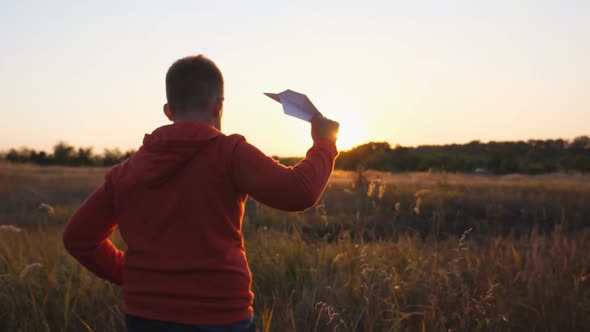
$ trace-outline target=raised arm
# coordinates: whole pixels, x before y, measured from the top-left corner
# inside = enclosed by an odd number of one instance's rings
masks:
[[[319,118],[312,121],[312,136],[314,143],[307,153],[306,157],[294,167],[287,167],[267,156],[255,147],[245,141],[241,141],[235,148],[232,160],[232,176],[239,190],[248,194],[261,203],[277,209],[288,211],[300,211],[312,207],[320,197],[326,185],[334,166],[334,162],[337,155],[337,150],[335,144],[338,128],[338,123],[324,118]]]

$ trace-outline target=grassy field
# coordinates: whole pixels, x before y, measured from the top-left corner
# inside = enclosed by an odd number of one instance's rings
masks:
[[[590,177],[581,175],[507,176],[487,176],[419,173],[401,174],[336,172],[318,206],[304,213],[282,213],[249,201],[244,226],[248,257],[254,278],[255,306],[258,328],[262,331],[579,331],[590,330]],[[120,289],[93,276],[66,254],[61,243],[61,230],[70,215],[85,197],[102,179],[106,169],[18,166],[0,164],[0,239],[0,331],[124,331]],[[115,232],[114,241],[120,248],[126,246]]]

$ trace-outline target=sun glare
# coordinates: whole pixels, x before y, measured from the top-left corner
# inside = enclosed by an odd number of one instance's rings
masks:
[[[349,100],[336,99],[336,98],[328,100],[329,99],[324,98],[320,109],[324,114],[327,117],[340,123],[340,127],[337,144],[339,150],[347,150],[359,145],[363,144],[369,141],[369,132],[368,125],[365,114],[365,110],[361,109],[358,104]]]
[[[340,124],[340,129],[338,137],[337,145],[340,150],[347,150],[367,142],[368,140],[368,134],[367,129],[364,123],[352,117],[344,117],[338,120]]]

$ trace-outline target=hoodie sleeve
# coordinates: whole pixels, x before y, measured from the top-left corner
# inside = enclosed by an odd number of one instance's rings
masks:
[[[315,140],[313,145],[308,151],[305,158],[293,167],[287,167],[267,156],[258,149],[244,140],[239,141],[234,150],[232,161],[232,176],[236,185],[240,191],[249,195],[261,203],[280,210],[289,211],[301,211],[312,207],[318,200],[325,188],[334,166],[334,162],[338,153],[334,142],[325,139]]]
[[[66,250],[83,265],[98,276],[119,285],[122,285],[122,275],[124,259],[124,252],[116,248],[109,239],[117,226],[114,212],[112,194],[108,187],[108,179],[86,199],[71,218],[64,229],[63,240]]]

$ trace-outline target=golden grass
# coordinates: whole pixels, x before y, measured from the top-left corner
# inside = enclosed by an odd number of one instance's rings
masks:
[[[254,279],[255,309],[258,328],[262,331],[580,331],[590,329],[590,235],[588,229],[590,188],[588,177],[559,175],[534,177],[508,176],[503,177],[439,174],[390,174],[367,172],[365,180],[350,172],[336,172],[320,204],[306,213],[286,214],[250,202],[244,226],[247,253]],[[85,196],[101,181],[106,169],[46,168],[0,165],[0,234],[0,331],[124,331],[124,319],[119,288],[95,277],[66,254],[61,242],[61,226]],[[116,245],[125,246],[116,232],[114,238]]]
[[[306,242],[298,234],[269,230],[260,230],[247,234],[247,252],[254,278],[255,306],[259,326],[264,331],[376,331],[420,330],[423,325],[427,331],[458,330],[529,330],[574,331],[589,327],[590,289],[590,232],[567,236],[557,231],[549,236],[532,235],[519,239],[495,237],[482,242],[472,242],[468,235],[463,239],[453,238],[445,241],[423,240],[408,236],[392,241],[376,241],[368,243],[356,243],[346,236],[334,242]],[[124,325],[119,288],[93,276],[66,254],[61,245],[59,230],[25,230],[18,233],[0,232],[0,255],[3,263],[0,268],[0,331],[82,331],[89,328],[95,331],[123,331]]]

